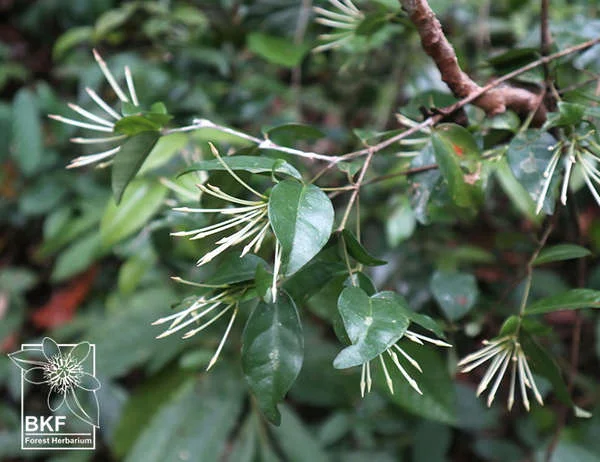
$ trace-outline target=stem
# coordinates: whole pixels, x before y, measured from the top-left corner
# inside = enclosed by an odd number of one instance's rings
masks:
[[[192,131],[204,128],[211,128],[246,140],[257,145],[262,149],[269,149],[309,159],[325,161],[334,164],[342,160],[342,156],[329,156],[316,153],[303,151],[298,149],[281,146],[275,143],[267,138],[263,139],[249,135],[243,132],[224,126],[215,123],[206,119],[194,119],[192,124],[188,126],[172,129],[164,130],[162,135],[167,135],[172,133]]]
[[[518,335],[522,322],[530,291],[532,283],[533,267],[534,262],[545,245],[554,228],[557,216],[556,212],[551,219],[538,244],[527,263],[526,268],[526,275],[525,286],[519,309],[519,320],[515,334]]]
[[[354,190],[351,196],[346,208],[341,222],[338,228],[338,231],[342,231],[345,227],[349,217],[352,207],[358,196],[363,183],[366,172],[372,160],[375,151],[371,150],[368,154],[362,167],[357,181],[354,185]]]

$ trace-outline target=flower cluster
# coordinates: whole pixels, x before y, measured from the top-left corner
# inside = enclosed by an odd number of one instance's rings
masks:
[[[568,189],[574,165],[579,165],[582,175],[587,186],[599,206],[600,204],[600,195],[597,188],[600,183],[600,172],[597,167],[598,160],[600,162],[600,145],[594,139],[595,129],[582,136],[575,135],[574,137],[568,140],[561,140],[549,149],[554,152],[543,174],[544,178],[542,189],[537,201],[536,213],[540,213],[552,182],[554,174],[561,160],[563,160],[565,169],[561,191],[560,199],[562,204],[566,206]]]
[[[337,11],[332,11],[318,7],[313,8],[317,16],[314,22],[333,28],[336,32],[325,34],[321,34],[318,38],[325,43],[313,49],[313,52],[319,52],[340,47],[352,38],[357,27],[364,19],[364,14],[353,4],[351,0],[329,0],[329,2]]]
[[[107,133],[112,135],[95,138],[72,138],[71,142],[78,144],[114,144],[125,139],[127,135],[114,133],[115,122],[123,118],[92,89],[86,87],[86,91],[93,101],[105,112],[107,116],[101,117],[75,104],[69,103],[68,107],[88,120],[77,120],[53,114],[48,116],[53,119],[66,124],[98,132]],[[96,50],[93,50],[94,57],[109,84],[122,102],[133,104],[136,108],[139,104],[130,68],[125,66],[125,79],[129,93],[128,97],[118,83],[105,62]],[[110,159],[120,151],[121,146],[115,146],[107,150],[93,154],[83,156],[73,159],[67,168],[75,168],[102,161],[104,162],[98,166],[105,166],[110,163]]]
[[[226,285],[220,286],[208,286],[187,281],[180,278],[172,278],[181,283],[202,287],[208,287],[212,289],[198,298],[191,301],[189,307],[168,316],[156,320],[153,325],[169,324],[168,328],[156,338],[163,338],[187,328],[191,328],[182,336],[185,340],[204,330],[226,314],[231,312],[230,318],[221,340],[207,367],[207,371],[215,364],[226,341],[234,323],[238,312],[239,299],[243,295],[244,289],[230,287]]]
[[[394,344],[378,356],[385,378],[390,393],[394,394],[393,382],[390,375],[384,359],[384,353],[387,353],[394,365],[407,381],[412,388],[418,393],[423,394],[417,383],[401,364],[397,353],[399,353],[416,369],[421,373],[423,372],[418,362],[406,352],[398,345],[398,344]],[[440,340],[433,338],[408,330],[403,335],[408,339],[423,346],[425,342],[444,347],[451,347],[452,345]],[[360,386],[362,398],[367,393],[371,391],[372,382],[370,366],[370,362],[366,362],[362,366]]]
[[[215,147],[210,145],[213,154],[232,177],[247,190],[258,197],[258,200],[248,200],[235,197],[226,193],[219,188],[208,183],[196,185],[203,193],[222,200],[229,204],[224,207],[215,209],[203,208],[178,207],[173,210],[179,212],[209,214],[217,213],[227,218],[218,223],[191,230],[171,233],[174,236],[191,236],[190,240],[200,239],[239,227],[242,228],[216,241],[217,247],[198,260],[197,265],[201,266],[211,261],[217,256],[232,247],[248,241],[242,251],[242,257],[252,250],[256,253],[261,247],[269,229],[268,210],[268,202],[267,197],[254,189],[241,179],[223,160]]]
[[[484,341],[484,348],[466,357],[458,363],[462,373],[466,373],[491,360],[491,363],[480,383],[477,390],[478,397],[492,384],[486,405],[491,406],[503,377],[510,365],[510,385],[507,404],[508,410],[512,409],[515,398],[516,383],[518,380],[523,405],[529,412],[530,404],[527,392],[527,388],[531,389],[536,400],[543,406],[543,399],[536,385],[524,351],[515,335],[509,335],[490,341]]]

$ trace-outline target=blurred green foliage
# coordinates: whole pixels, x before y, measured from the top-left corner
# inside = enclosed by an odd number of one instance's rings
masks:
[[[420,398],[400,376],[396,381],[396,393],[390,396],[380,370],[372,394],[360,400],[358,371],[333,369],[343,325],[335,306],[348,277],[333,241],[310,264],[296,273],[285,288],[296,301],[303,327],[304,362],[285,404],[278,406],[282,424],[278,428],[265,421],[244,381],[240,356],[242,330],[251,310],[244,309],[214,370],[204,372],[223,331],[217,326],[187,340],[173,336],[157,340],[160,329],[150,324],[195,290],[178,287],[169,278],[176,274],[198,281],[213,273],[219,261],[198,269],[193,263],[215,243],[171,238],[169,232],[207,224],[169,210],[174,202],[161,178],[172,178],[208,148],[209,141],[242,150],[248,148],[247,141],[210,129],[162,137],[117,205],[112,196],[110,169],[64,170],[70,158],[95,152],[68,142],[79,130],[46,120],[46,113],[66,114],[66,100],[90,108],[86,86],[111,99],[90,49],[97,47],[121,81],[125,64],[131,68],[140,100],[163,101],[174,116],[171,126],[186,125],[196,116],[255,134],[266,132],[278,143],[337,155],[362,147],[362,142],[385,139],[397,130],[396,111],[419,120],[421,106],[444,106],[454,101],[394,0],[356,2],[370,12],[351,41],[338,51],[311,55],[322,27],[312,23],[311,3],[294,0],[210,1],[12,0],[0,2],[0,334],[0,349],[7,353],[47,335],[62,343],[85,340],[96,344],[101,424],[96,452],[26,453],[19,449],[20,376],[5,354],[0,359],[0,460],[101,461],[385,461],[542,460],[564,408],[550,393],[552,383],[539,378],[547,406],[505,413],[504,398],[487,409],[474,395],[476,380],[455,373],[457,355],[475,350],[479,339],[495,336],[506,317],[516,312],[523,286],[516,277],[533,251],[539,223],[531,193],[539,190],[541,170],[522,170],[524,159],[547,164],[552,135],[529,131],[515,135],[521,123],[514,113],[487,119],[478,109],[468,108],[469,128],[452,127],[432,135],[413,160],[394,147],[375,157],[370,178],[378,178],[361,193],[362,239],[345,234],[353,260],[372,266],[366,271],[378,288],[398,291],[413,309],[441,320],[455,350],[442,352],[402,345],[429,370],[420,383],[425,395]],[[538,58],[539,2],[508,0],[493,2],[436,0],[429,3],[442,20],[465,70],[482,82]],[[600,316],[584,311],[574,401],[594,414],[590,420],[575,419],[570,412],[552,461],[599,461]],[[551,24],[557,50],[600,35],[599,9],[592,1],[552,1]],[[561,211],[553,244],[576,241],[579,226],[585,247],[600,252],[600,216],[580,174],[573,195],[579,209],[575,217]],[[582,258],[586,251],[561,248],[545,254],[547,265],[534,269],[531,300],[538,301],[578,286],[572,251]],[[595,47],[552,68],[562,89],[582,83],[599,73],[600,47]],[[567,371],[572,316],[557,313],[545,318],[544,345]],[[289,162],[285,174],[317,175],[318,165],[281,154]],[[594,83],[566,93],[569,101],[595,107]],[[347,162],[320,186],[344,186],[347,172],[356,173],[362,163]],[[600,265],[588,257],[585,287],[600,290]],[[482,153],[511,143],[507,160],[479,163]],[[181,197],[189,199],[194,183],[193,174],[177,179]],[[437,163],[441,169],[405,176],[384,176]],[[237,188],[223,172],[210,172],[216,184]],[[553,182],[543,210],[553,211],[557,186]],[[454,141],[471,150],[460,160],[451,154]],[[541,83],[538,70],[525,74],[521,84]],[[341,215],[346,201],[341,194],[332,201]],[[289,123],[307,123],[320,130],[290,128]],[[477,170],[480,178],[475,185],[463,179]],[[575,123],[558,115],[553,126]],[[289,384],[277,384],[276,395],[284,395]],[[45,401],[33,392],[27,399]],[[361,289],[373,283],[365,276]]]

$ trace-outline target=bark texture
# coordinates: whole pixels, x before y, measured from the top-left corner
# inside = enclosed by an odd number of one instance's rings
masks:
[[[457,98],[465,98],[481,89],[480,85],[473,81],[459,66],[454,48],[447,39],[439,21],[426,0],[399,0],[420,35],[423,50],[433,59],[441,74],[442,79]],[[508,86],[503,86],[490,90],[472,102],[483,110],[489,115],[495,115],[510,109],[524,117],[534,111],[533,125],[542,125],[546,118],[546,110],[541,100],[542,96],[525,89]]]

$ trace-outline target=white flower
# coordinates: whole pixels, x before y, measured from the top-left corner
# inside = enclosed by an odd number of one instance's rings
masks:
[[[321,34],[318,38],[325,43],[313,49],[313,52],[320,52],[329,49],[338,48],[351,39],[357,27],[364,20],[364,14],[353,4],[351,0],[327,0],[337,10],[333,11],[318,7],[313,8],[314,12],[318,15],[314,22],[330,27],[336,31],[328,34]]]
[[[600,172],[597,167],[597,162],[600,161],[600,145],[594,141],[592,137],[595,132],[591,131],[584,136],[575,136],[569,140],[561,140],[555,145],[550,147],[554,152],[543,174],[545,179],[542,186],[542,190],[537,201],[536,213],[539,214],[542,208],[555,172],[561,159],[564,159],[565,169],[561,191],[560,199],[562,204],[566,206],[568,189],[573,167],[577,164],[581,167],[581,171],[585,182],[597,203],[600,205],[600,195],[595,184],[600,185]]]
[[[207,371],[216,363],[233,325],[238,312],[238,303],[246,288],[232,288],[227,285],[219,286],[209,286],[195,283],[178,278],[172,278],[179,282],[200,287],[208,287],[212,289],[192,302],[189,307],[171,315],[156,320],[153,325],[169,324],[168,328],[156,338],[163,338],[184,329],[190,329],[183,335],[184,339],[190,338],[208,327],[226,314],[231,312],[230,318],[222,338],[207,367]]]
[[[458,364],[461,368],[461,372],[466,373],[491,360],[491,363],[480,383],[477,390],[477,396],[482,394],[494,380],[488,396],[487,405],[491,406],[503,377],[510,365],[510,386],[507,405],[509,411],[514,405],[516,383],[518,380],[523,405],[529,412],[530,404],[527,392],[527,388],[531,389],[536,400],[543,406],[543,399],[536,385],[525,354],[516,336],[509,335],[490,341],[483,341],[485,347],[461,360]]]
[[[240,255],[243,256],[252,250],[256,253],[260,248],[269,229],[268,210],[268,198],[251,187],[232,171],[220,156],[215,147],[211,144],[211,151],[232,177],[247,190],[258,197],[258,200],[248,200],[235,197],[226,193],[219,188],[208,183],[196,185],[204,193],[225,201],[230,204],[218,209],[180,207],[173,209],[178,212],[191,213],[212,214],[216,213],[225,216],[223,220],[217,223],[193,230],[171,233],[174,236],[191,236],[189,240],[201,239],[205,237],[229,231],[231,232],[216,242],[217,247],[198,260],[197,265],[201,266],[207,263],[228,249],[242,243],[247,242]]]
[[[397,354],[398,353],[412,365],[417,370],[422,374],[422,369],[417,361],[406,353],[398,344],[394,344],[378,356],[386,381],[390,393],[394,394],[393,382],[386,365],[384,358],[385,352],[390,357],[394,365],[417,393],[423,394],[417,383],[406,370],[402,365]],[[451,347],[451,345],[443,341],[425,336],[409,330],[403,334],[408,339],[421,345],[425,342],[431,343],[438,346]],[[370,366],[370,362],[366,362],[362,366],[360,386],[362,398],[367,393],[371,391],[372,382]]]
[[[88,138],[72,138],[71,142],[78,144],[114,144],[125,139],[127,135],[114,133],[114,122],[123,118],[95,92],[91,88],[86,88],[86,92],[99,107],[107,114],[103,118],[88,111],[75,104],[69,103],[68,106],[74,111],[85,118],[84,120],[76,120],[52,114],[48,117],[63,123],[98,132],[111,134],[107,136]],[[125,94],[102,58],[97,51],[93,50],[94,57],[108,82],[118,97],[123,102],[130,103],[137,107],[139,105],[131,73],[129,67],[125,66],[125,76],[129,97]],[[109,161],[122,147],[115,146],[107,150],[73,159],[67,168],[74,168],[102,161],[105,161],[101,166],[108,165]]]

